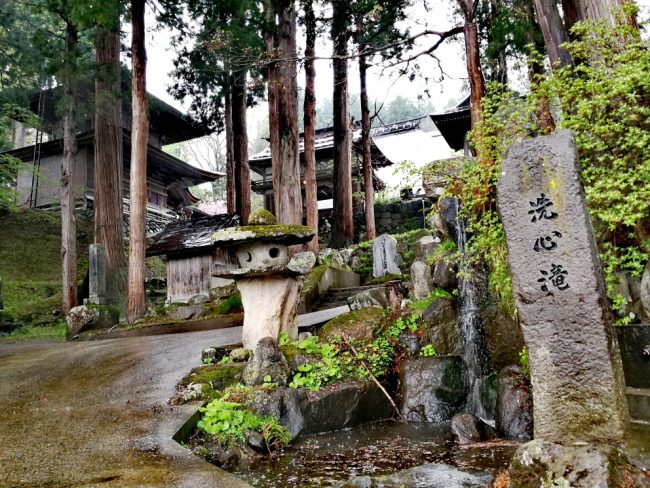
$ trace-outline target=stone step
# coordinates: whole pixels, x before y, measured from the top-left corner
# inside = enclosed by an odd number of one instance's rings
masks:
[[[650,422],[650,389],[632,388],[627,388],[626,393],[631,420],[638,420],[646,422]]]

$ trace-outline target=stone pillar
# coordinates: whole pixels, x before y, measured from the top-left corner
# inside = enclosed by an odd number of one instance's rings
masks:
[[[102,305],[107,303],[106,299],[107,295],[106,280],[107,268],[106,253],[103,245],[99,244],[91,244],[89,247],[89,296],[85,303]]]
[[[550,135],[515,143],[507,152],[498,186],[498,208],[505,229],[514,294],[526,345],[529,351],[534,409],[534,435],[536,439],[561,443],[617,441],[623,439],[627,429],[628,417],[622,369],[616,336],[605,290],[600,263],[578,171],[578,159],[572,132],[564,130]]]
[[[373,244],[373,277],[377,278],[389,274],[402,274],[398,264],[397,242],[395,238],[389,235],[385,234],[376,238]]]

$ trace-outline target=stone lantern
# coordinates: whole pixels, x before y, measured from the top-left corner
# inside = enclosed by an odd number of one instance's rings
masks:
[[[230,248],[237,257],[238,267],[217,265],[214,274],[219,277],[234,279],[241,296],[244,312],[242,343],[245,348],[254,350],[259,340],[265,337],[272,337],[277,340],[280,334],[285,332],[293,339],[297,339],[298,331],[296,319],[299,294],[304,275],[308,273],[315,264],[316,258],[312,252],[300,252],[289,258],[289,246],[309,242],[315,234],[310,227],[298,225],[277,225],[274,215],[265,210],[259,210],[252,213],[247,226],[227,228],[213,234],[212,243],[221,248]]]

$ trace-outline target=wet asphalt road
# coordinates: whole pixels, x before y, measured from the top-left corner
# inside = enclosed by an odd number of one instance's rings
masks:
[[[106,488],[159,487],[211,487],[236,488],[248,486],[234,477],[195,457],[170,438],[197,406],[169,406],[166,401],[173,395],[176,383],[193,367],[200,365],[200,353],[204,347],[239,342],[242,328],[237,328],[159,336],[137,337],[90,342],[0,344],[0,488],[99,487]]]

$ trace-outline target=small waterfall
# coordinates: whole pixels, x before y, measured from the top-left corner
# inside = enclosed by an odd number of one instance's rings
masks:
[[[467,238],[464,220],[460,216],[460,204],[455,198],[456,212],[456,238],[460,256],[459,305],[459,325],[463,342],[463,352],[462,357],[466,367],[465,371],[469,392],[466,404],[466,412],[473,414],[484,420],[492,420],[492,414],[486,410],[482,396],[484,385],[485,377],[489,372],[489,360],[485,338],[479,313],[479,293],[474,274],[471,269],[466,248]]]

